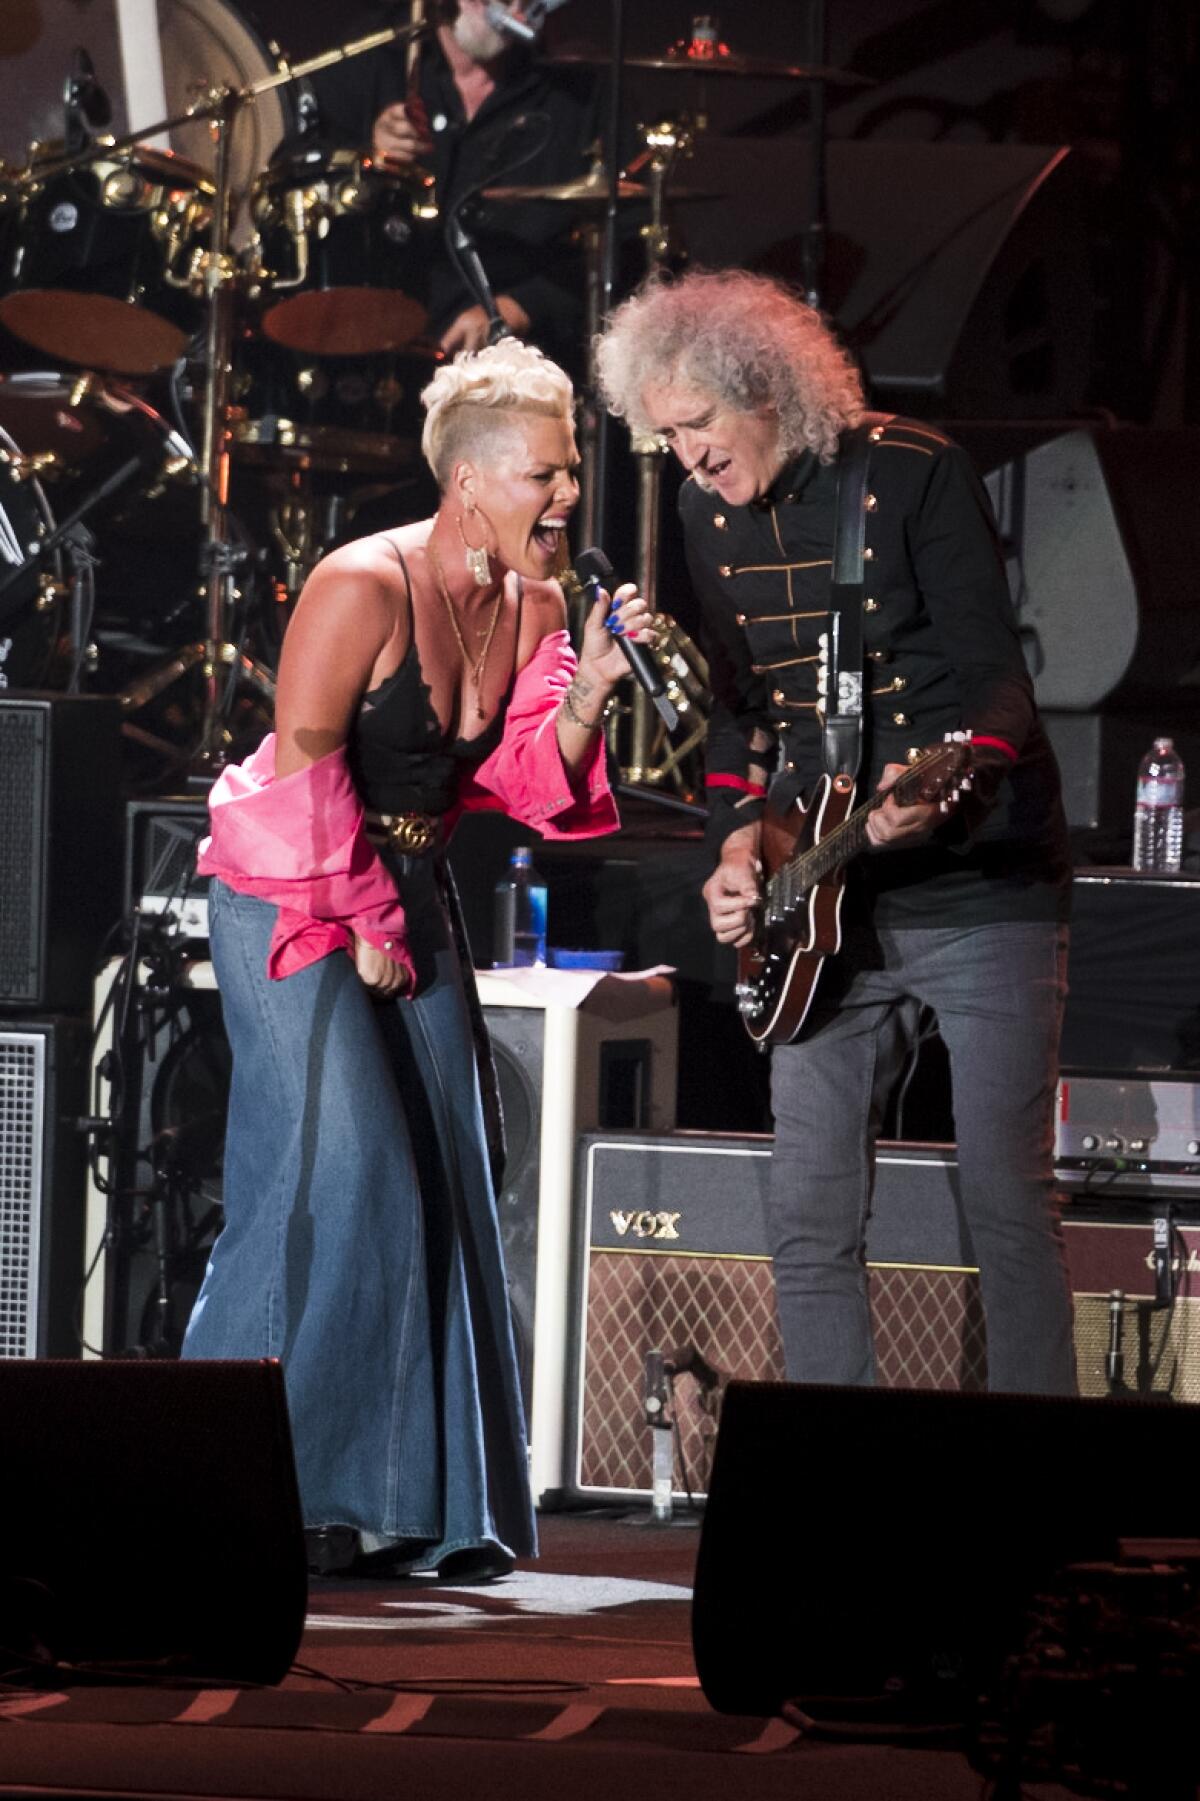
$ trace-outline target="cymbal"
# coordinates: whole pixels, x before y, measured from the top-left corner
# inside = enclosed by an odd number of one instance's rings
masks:
[[[770,59],[729,53],[718,57],[695,57],[684,52],[669,51],[660,56],[630,56],[623,59],[623,68],[687,74],[705,77],[710,75],[822,83],[829,86],[864,87],[877,85],[873,79],[853,72],[815,64],[787,64]],[[609,66],[612,58],[598,50],[587,50],[559,52],[545,61],[554,64],[570,64],[592,66]]]
[[[598,176],[593,172],[569,181],[555,184],[503,186],[485,189],[482,197],[487,200],[502,202],[548,201],[575,206],[606,205],[609,198],[608,178],[602,173]],[[630,203],[650,200],[650,191],[644,185],[622,178],[618,186],[619,201]]]

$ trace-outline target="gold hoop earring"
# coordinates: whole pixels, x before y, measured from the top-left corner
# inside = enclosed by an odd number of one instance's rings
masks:
[[[481,587],[487,587],[491,580],[491,572],[489,555],[485,541],[478,547],[471,545],[466,536],[462,513],[457,518],[457,528],[465,553],[465,566],[476,584]],[[474,511],[473,503],[469,510]]]

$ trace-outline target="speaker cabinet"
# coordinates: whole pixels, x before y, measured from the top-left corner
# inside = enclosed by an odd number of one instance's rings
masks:
[[[5,847],[0,866],[0,1003],[58,1012],[87,1011],[96,958],[104,937],[119,917],[121,839],[119,705],[113,697],[0,695],[0,841]]]
[[[608,978],[593,985],[567,971],[529,979],[481,971],[477,980],[492,1041],[506,1123],[507,1159],[498,1205],[521,1373],[529,1421],[534,1498],[552,1504],[561,1488],[566,1423],[564,1401],[571,1346],[570,1309],[573,1181],[577,1136],[604,1124],[660,1131],[674,1123],[678,1034],[671,985],[665,978]]]
[[[771,1714],[794,1697],[820,1717],[872,1719],[864,1698],[872,1698],[890,1721],[975,1719],[980,1693],[996,1695],[1007,1657],[1024,1649],[1029,1605],[1065,1565],[1114,1560],[1124,1540],[1191,1540],[1196,1502],[1190,1481],[1155,1478],[1191,1468],[1200,1446],[1200,1415],[1193,1409],[1064,1398],[739,1383],[727,1390],[694,1585],[693,1634],[697,1671],[710,1704],[734,1713]],[[858,1712],[843,1716],[832,1701],[857,1697]]]
[[[576,1334],[565,1486],[575,1498],[617,1499],[651,1492],[652,1434],[645,1415],[647,1353],[695,1350],[725,1378],[780,1379],[784,1370],[765,1227],[769,1137],[678,1133],[662,1138],[593,1134],[581,1140],[577,1175]],[[985,1340],[973,1255],[961,1218],[953,1153],[949,1147],[882,1145],[879,1152],[868,1258],[878,1375],[882,1385],[973,1389],[985,1383]],[[687,1373],[675,1382],[678,1492],[700,1494],[707,1488],[718,1398]]]
[[[270,1684],[284,1677],[300,1644],[307,1594],[304,1542],[281,1369],[276,1362],[128,1362],[0,1364],[0,1465],[13,1476],[0,1485],[0,1635],[10,1672],[23,1651],[129,1676],[131,1665],[166,1680],[179,1677]]]
[[[79,1310],[83,1280],[84,1208],[86,1149],[76,1123],[87,1111],[87,1032],[82,1022],[69,1018],[38,1021],[15,1018],[0,1021],[0,1359],[78,1356],[80,1348]]]

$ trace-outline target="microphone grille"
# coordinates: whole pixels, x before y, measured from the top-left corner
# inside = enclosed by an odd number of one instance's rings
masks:
[[[581,551],[574,560],[574,569],[580,581],[584,583],[595,580],[602,585],[607,584],[613,573],[612,566],[602,549],[598,547],[591,547]]]

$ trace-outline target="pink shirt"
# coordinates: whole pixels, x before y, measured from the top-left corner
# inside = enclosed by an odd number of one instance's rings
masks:
[[[340,948],[352,952],[355,933],[385,952],[413,973],[402,906],[392,878],[365,832],[363,803],[352,782],[344,746],[286,778],[275,777],[275,739],[272,733],[244,763],[225,769],[210,794],[211,835],[200,845],[198,869],[239,891],[276,904],[279,910],[268,957],[268,975],[279,980]],[[463,812],[495,807],[552,839],[579,839],[615,831],[620,821],[608,782],[601,733],[595,735],[582,768],[572,780],[562,763],[554,717],[577,664],[566,631],[548,634],[516,679],[499,746],[463,783],[449,825]]]

